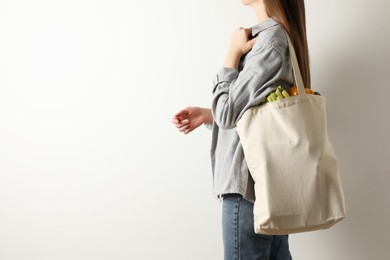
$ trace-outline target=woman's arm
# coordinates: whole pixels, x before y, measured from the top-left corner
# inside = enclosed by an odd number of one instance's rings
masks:
[[[236,127],[237,122],[245,111],[250,107],[260,104],[261,100],[265,98],[266,95],[277,87],[275,83],[284,78],[286,68],[283,56],[285,50],[283,45],[275,46],[274,41],[284,40],[278,33],[266,34],[248,57],[242,70],[238,70],[237,58],[241,56],[252,45],[248,43],[254,41],[249,39],[249,35],[242,29],[240,29],[233,34],[230,48],[224,65],[215,76],[213,82],[213,89],[212,112],[215,123],[220,129],[231,129]]]
[[[205,124],[212,124],[213,122],[213,118],[212,116],[211,109],[207,108],[195,107],[187,107],[176,114],[172,120],[172,123],[178,128],[180,132],[187,134],[199,127],[200,125]]]

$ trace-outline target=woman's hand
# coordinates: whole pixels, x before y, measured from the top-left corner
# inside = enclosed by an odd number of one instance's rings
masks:
[[[212,123],[213,121],[210,109],[197,107],[187,107],[176,114],[172,120],[172,122],[179,130],[179,131],[185,133],[183,134],[187,134],[189,133],[204,123]]]
[[[226,59],[225,63],[225,67],[234,68],[238,68],[239,61],[241,57],[242,56],[251,50],[256,41],[256,37],[252,39],[250,39],[251,34],[252,32],[251,28],[248,29],[239,27],[241,28],[237,28],[233,33],[232,36],[228,53]]]

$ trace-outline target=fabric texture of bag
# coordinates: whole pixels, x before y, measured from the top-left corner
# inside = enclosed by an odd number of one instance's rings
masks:
[[[279,100],[270,102],[250,108],[246,111],[238,122],[236,128],[243,148],[246,161],[251,175],[255,182],[254,229],[256,234],[271,234],[276,235],[310,231],[329,228],[346,217],[345,201],[335,154],[327,134],[326,97],[306,93],[294,49],[287,33],[288,41],[295,82],[300,94]]]

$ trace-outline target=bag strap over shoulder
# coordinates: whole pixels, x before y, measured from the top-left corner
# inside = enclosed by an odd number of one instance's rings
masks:
[[[285,33],[287,37],[289,48],[290,55],[293,71],[295,83],[298,89],[298,93],[301,94],[306,94],[304,85],[302,77],[298,63],[294,47],[293,46],[292,42],[287,32],[284,30]]]

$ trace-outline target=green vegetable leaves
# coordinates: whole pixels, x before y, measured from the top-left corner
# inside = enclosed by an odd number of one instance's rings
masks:
[[[286,90],[285,90],[280,86],[279,85],[275,91],[269,94],[265,100],[265,102],[271,102],[277,100],[279,100],[285,98],[290,97],[290,96]]]

